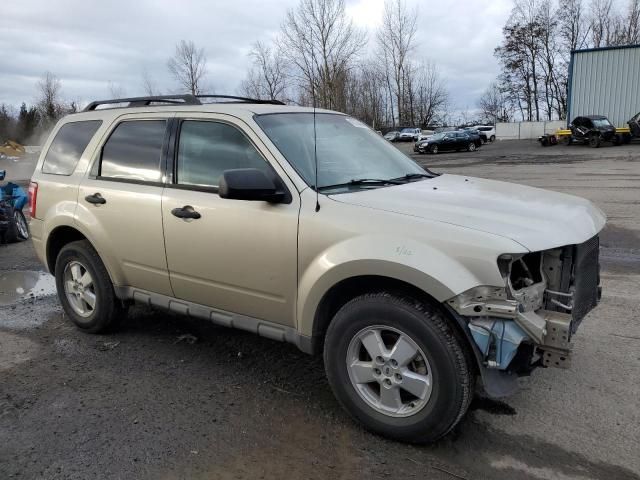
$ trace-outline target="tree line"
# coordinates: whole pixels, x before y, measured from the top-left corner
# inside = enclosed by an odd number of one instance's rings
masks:
[[[286,12],[277,37],[268,41],[258,41],[253,44],[250,55],[250,68],[237,90],[237,94],[260,99],[276,99],[291,104],[338,110],[352,115],[374,127],[423,126],[446,121],[449,106],[449,93],[435,65],[418,57],[416,38],[418,9],[408,9],[404,0],[386,0],[382,24],[372,35],[355,26],[346,14],[345,0],[300,0],[299,4]],[[24,106],[13,116],[6,106],[0,106],[0,140],[10,137],[25,143],[44,135],[61,115],[77,110],[77,102],[66,103],[62,100],[60,79],[47,72],[38,84],[38,100],[33,107]],[[204,49],[190,41],[182,40],[176,46],[174,54],[168,59],[166,67],[176,86],[172,93],[210,94],[214,90],[207,77],[207,59]],[[141,75],[141,88],[147,96],[163,93],[152,76],[145,69]],[[126,97],[126,91],[116,83],[109,82],[108,89],[112,97]]]
[[[338,110],[351,115],[378,129],[386,127],[444,125],[451,122],[450,94],[435,64],[419,56],[416,38],[419,11],[407,8],[405,0],[386,0],[381,24],[374,33],[359,29],[346,15],[345,0],[299,0],[298,5],[286,12],[277,35],[273,39],[256,41],[251,48],[249,69],[236,94],[259,99],[275,99],[290,104]],[[500,65],[500,74],[479,99],[474,119],[486,122],[524,120],[565,119],[567,111],[568,70],[571,50],[640,43],[640,0],[627,0],[622,7],[610,0],[514,0],[514,6],[503,30],[503,38],[495,53]],[[78,111],[78,102],[63,101],[61,80],[48,71],[37,83],[37,99],[32,107],[24,103],[17,109],[0,104],[0,142],[8,138],[24,143],[38,143],[62,115]],[[167,73],[174,79],[175,87],[170,93],[214,94],[213,84],[209,83],[205,50],[191,41],[181,40],[166,65]],[[147,95],[158,95],[163,93],[147,70],[142,70],[139,88]],[[125,88],[109,81],[108,90],[112,98],[126,97]],[[463,122],[473,121],[465,110]]]
[[[495,121],[510,121],[515,118],[530,121],[565,119],[567,114],[568,75],[571,52],[580,49],[627,45],[640,43],[640,0],[627,0],[624,4],[608,0],[515,0],[511,14],[504,28],[501,44],[495,49],[495,55],[500,64],[501,72],[495,82],[491,84],[479,101],[478,107],[482,115]]]

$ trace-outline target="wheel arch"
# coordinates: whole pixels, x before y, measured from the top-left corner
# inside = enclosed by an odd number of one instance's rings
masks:
[[[76,228],[68,225],[61,225],[54,228],[47,237],[46,250],[46,264],[49,271],[55,275],[55,266],[58,255],[64,246],[75,241],[86,240],[101,258],[99,251],[89,237]],[[113,282],[113,276],[104,260],[103,263],[112,282]]]
[[[453,329],[459,334],[459,338],[464,341],[466,348],[473,349],[472,345],[468,342],[469,337],[463,329],[462,325],[453,317],[445,306],[425,290],[407,281],[392,277],[381,275],[358,275],[341,280],[332,286],[323,296],[318,305],[314,315],[311,339],[311,347],[313,355],[323,352],[325,335],[330,324],[338,310],[349,301],[354,298],[367,293],[386,292],[393,295],[411,298],[421,303],[426,303],[440,310]]]

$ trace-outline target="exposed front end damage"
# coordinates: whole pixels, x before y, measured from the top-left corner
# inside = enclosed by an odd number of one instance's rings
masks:
[[[596,306],[600,299],[601,293],[599,270],[599,241],[597,235],[586,242],[543,251],[515,255],[507,254],[499,257],[498,266],[505,282],[505,288],[479,286],[448,300],[446,304],[466,326],[477,348],[476,353],[483,369],[492,370],[515,376],[529,374],[536,366],[569,368],[571,358],[572,338],[586,314]]]

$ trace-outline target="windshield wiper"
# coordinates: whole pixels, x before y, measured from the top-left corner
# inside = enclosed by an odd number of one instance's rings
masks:
[[[390,180],[401,182],[402,181],[408,181],[421,178],[433,178],[433,175],[426,174],[420,173],[409,173],[405,175]]]
[[[320,186],[318,190],[322,190],[335,188],[352,186],[371,185],[373,186],[378,185],[400,185],[404,183],[403,181],[396,179],[380,179],[362,178],[360,179],[353,179],[348,182],[330,185]]]

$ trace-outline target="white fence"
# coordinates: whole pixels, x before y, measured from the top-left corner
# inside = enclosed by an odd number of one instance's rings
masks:
[[[566,128],[566,120],[558,120],[556,121],[526,122],[500,123],[496,123],[496,138],[500,140],[521,139],[536,139],[545,133],[554,133],[557,129]]]

